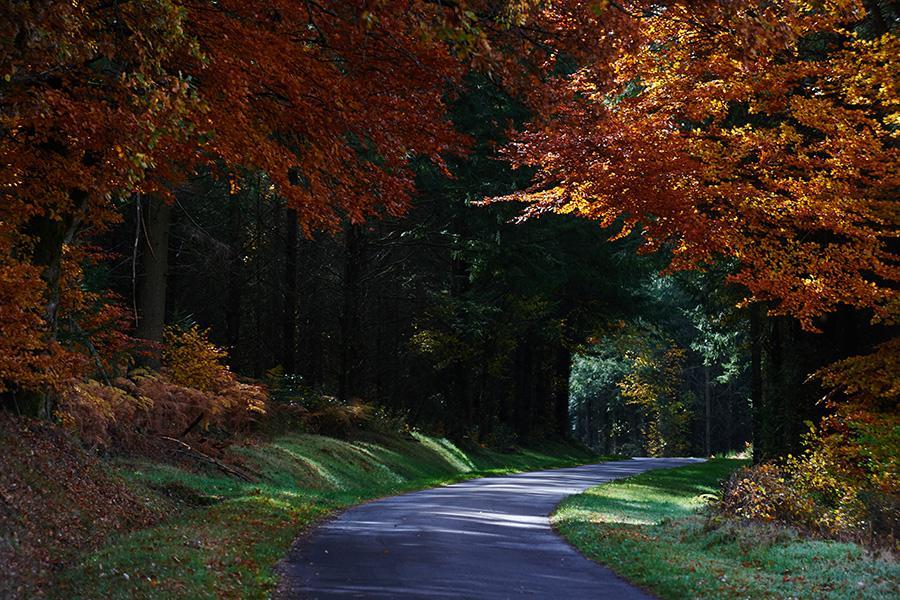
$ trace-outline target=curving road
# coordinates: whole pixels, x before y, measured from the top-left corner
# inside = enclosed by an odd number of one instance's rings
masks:
[[[605,481],[632,475],[649,469],[681,466],[699,459],[636,459],[578,467],[472,480],[453,485],[388,498],[352,508],[300,540],[279,567],[282,579],[279,596],[287,598],[474,598],[487,600],[526,597],[572,600],[587,599],[645,600],[651,597],[616,576],[612,571],[583,557],[552,531],[547,517],[563,498]]]

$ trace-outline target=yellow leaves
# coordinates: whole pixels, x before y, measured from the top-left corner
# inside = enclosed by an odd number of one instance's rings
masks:
[[[163,353],[164,368],[161,374],[139,369],[131,372],[128,378],[121,378],[105,383],[90,379],[85,381],[71,380],[62,393],[57,415],[65,426],[78,431],[82,438],[99,445],[109,444],[114,439],[121,443],[130,443],[136,432],[153,433],[170,436],[180,436],[199,416],[203,428],[214,426],[231,431],[245,427],[267,411],[268,393],[262,385],[241,382],[223,363],[227,353],[209,341],[205,330],[195,326],[185,330],[167,328]]]
[[[217,347],[208,340],[208,330],[201,330],[196,324],[184,331],[171,326],[166,329],[164,340],[165,344],[162,354],[163,361],[170,376],[175,383],[205,391],[211,391],[217,384],[223,371],[228,369],[222,364],[228,353]]]
[[[799,456],[788,455],[781,464],[763,464],[744,471],[740,478],[732,479],[726,487],[721,506],[725,512],[748,518],[777,519],[830,534],[868,535],[892,517],[882,511],[890,511],[900,493],[900,480],[897,475],[900,452],[900,418],[896,411],[896,402],[900,395],[900,341],[895,339],[879,346],[872,355],[854,357],[835,363],[816,375],[825,386],[843,395],[841,402],[829,401],[827,406],[831,412],[817,426],[807,421],[809,432],[803,436],[804,450]]]

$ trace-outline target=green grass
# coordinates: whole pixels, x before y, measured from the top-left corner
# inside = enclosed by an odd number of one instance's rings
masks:
[[[721,458],[676,469],[652,471],[628,479],[599,486],[563,501],[551,519],[559,532],[588,557],[608,565],[624,577],[666,599],[703,598],[897,598],[900,571],[892,559],[869,556],[858,545],[811,539],[783,526],[741,524],[702,514],[707,498],[718,490],[718,482],[745,461]]]
[[[156,463],[120,463],[116,470],[150,502],[168,506],[174,516],[157,526],[126,535],[88,555],[60,575],[54,586],[54,596],[68,598],[210,598],[215,597],[266,598],[276,583],[273,566],[287,551],[297,535],[334,511],[373,498],[444,484],[482,475],[582,464],[601,460],[580,447],[556,442],[510,454],[484,450],[464,452],[446,440],[417,434],[412,438],[368,433],[350,442],[311,434],[287,435],[266,443],[236,449],[250,469],[260,474],[259,482],[247,483],[216,473],[199,474]]]

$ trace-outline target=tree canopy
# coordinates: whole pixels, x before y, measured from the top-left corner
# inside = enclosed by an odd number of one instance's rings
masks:
[[[752,441],[758,461],[801,453],[840,482],[896,496],[898,141],[898,11],[895,3],[878,0],[774,0],[762,3],[715,0],[275,0],[265,3],[228,0],[71,1],[32,0],[0,3],[0,397],[5,408],[59,422],[95,445],[124,444],[150,434],[177,441],[207,431],[246,432],[265,415],[288,422],[298,415],[337,431],[376,411],[475,444],[510,446],[529,439],[576,435],[596,449],[656,454],[725,452]],[[821,480],[797,468],[815,496]]]

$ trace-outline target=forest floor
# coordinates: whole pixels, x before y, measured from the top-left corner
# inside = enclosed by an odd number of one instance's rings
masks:
[[[164,597],[212,598],[217,597],[266,598],[277,583],[273,568],[298,534],[337,510],[375,498],[486,475],[578,465],[602,460],[579,446],[555,441],[506,453],[484,449],[464,451],[443,439],[417,434],[390,434],[360,431],[347,440],[309,434],[288,434],[265,440],[248,441],[229,449],[245,472],[254,474],[250,482],[216,471],[122,456],[101,459],[83,450],[55,426],[3,416],[0,420],[0,445],[6,453],[0,461],[0,570],[0,597],[103,598]]]
[[[718,482],[745,462],[731,459],[714,459],[707,462],[669,470],[654,471],[593,488],[562,502],[551,519],[559,532],[588,557],[605,564],[624,577],[665,599],[689,598],[897,598],[900,593],[900,568],[890,557],[872,555],[856,544],[809,538],[792,529],[768,524],[751,525],[735,523],[711,516],[706,509],[707,499],[718,491]]]

